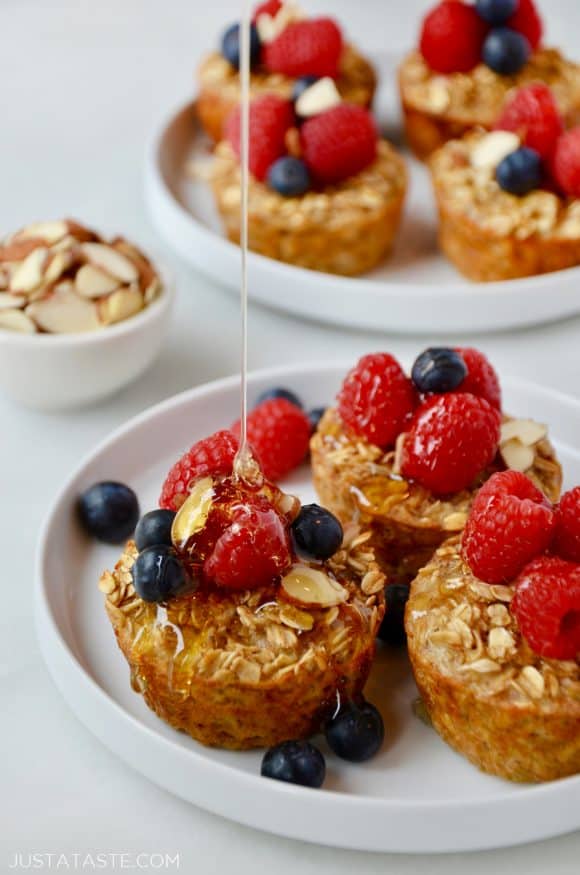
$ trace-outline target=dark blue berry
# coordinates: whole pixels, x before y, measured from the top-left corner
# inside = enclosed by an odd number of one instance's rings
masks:
[[[542,180],[542,164],[540,156],[536,151],[526,147],[521,147],[503,159],[496,169],[496,178],[498,183],[503,190],[515,195],[523,196],[531,191],[540,187]]]
[[[158,545],[171,545],[171,532],[173,521],[176,515],[174,511],[161,509],[152,511],[142,517],[137,526],[135,533],[135,539],[137,548],[140,552],[148,547]]]
[[[324,782],[326,771],[325,759],[320,751],[307,741],[287,741],[268,749],[263,758],[261,768],[261,776],[313,788],[320,788]]]
[[[255,406],[258,406],[264,402],[269,400],[283,398],[300,409],[304,408],[302,402],[296,394],[290,390],[283,387],[273,387],[273,388],[266,390],[259,395]]]
[[[327,742],[335,754],[343,759],[353,762],[363,762],[375,756],[383,744],[385,732],[383,720],[377,709],[370,703],[364,702],[360,704],[350,703],[342,708],[338,713],[328,724],[325,731]]]
[[[124,484],[116,482],[100,482],[87,489],[79,498],[77,508],[80,521],[87,532],[99,540],[111,544],[120,544],[132,535],[139,519],[140,512],[138,500],[132,489]]]
[[[314,433],[318,427],[319,424],[326,411],[326,408],[321,407],[311,409],[307,414],[309,420],[312,434]]]
[[[241,50],[240,39],[240,24],[233,24],[225,33],[222,40],[221,51],[223,56],[235,69],[239,69],[240,65],[240,54]],[[251,65],[255,64],[259,61],[261,52],[261,44],[258,32],[256,26],[251,24],[250,47],[250,57]]]
[[[449,392],[459,387],[466,377],[468,372],[466,365],[461,355],[451,348],[428,348],[416,360],[412,369],[412,380],[419,391],[425,393],[442,393]]]
[[[530,44],[526,37],[513,29],[502,27],[491,30],[484,43],[482,53],[483,62],[496,73],[503,75],[510,75],[515,74],[523,68],[529,59],[531,52]]]
[[[505,24],[510,17],[517,11],[519,0],[476,0],[476,10],[480,17],[490,24],[496,26]]]
[[[271,167],[268,172],[268,183],[270,187],[278,193],[285,197],[296,197],[304,194],[310,189],[310,175],[306,164],[300,159],[289,156],[278,159]]]
[[[293,102],[296,102],[305,91],[318,81],[318,76],[308,75],[297,79],[294,85],[291,98]]]
[[[132,569],[133,584],[137,593],[143,601],[161,603],[177,596],[192,592],[197,588],[196,582],[189,576],[181,560],[175,551],[169,545],[155,545],[147,548],[140,553],[135,562]]]
[[[316,504],[309,504],[302,507],[291,528],[295,549],[298,554],[307,559],[324,560],[331,558],[341,546],[343,538],[343,529],[338,519],[329,511]]]
[[[407,639],[404,622],[406,605],[409,597],[410,588],[408,584],[389,584],[385,589],[386,612],[377,636],[383,641],[395,647],[399,647],[406,644]]]

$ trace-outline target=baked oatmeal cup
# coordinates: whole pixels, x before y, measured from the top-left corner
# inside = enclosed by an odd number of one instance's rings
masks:
[[[377,82],[375,72],[370,62],[354,47],[344,41],[338,25],[329,19],[306,19],[293,3],[269,3],[270,11],[257,9],[255,14],[253,39],[254,49],[250,88],[251,98],[270,93],[285,100],[291,100],[298,83],[328,76],[332,77],[341,96],[346,101],[368,107],[372,104]],[[219,142],[223,137],[225,121],[240,101],[239,50],[238,30],[234,28],[227,32],[220,52],[213,52],[204,59],[198,71],[199,92],[196,105],[198,116],[205,131],[214,142]]]
[[[463,9],[449,10],[448,4],[439,4],[425,20],[420,49],[412,51],[403,62],[399,71],[399,84],[407,142],[422,161],[451,139],[457,139],[475,128],[492,129],[513,89],[536,83],[544,83],[552,89],[567,128],[580,123],[580,66],[565,58],[558,49],[544,47],[540,44],[543,28],[537,12],[529,0],[520,0],[521,9],[511,22],[494,26],[479,20],[474,7],[462,3]],[[527,44],[522,50],[518,37]]]

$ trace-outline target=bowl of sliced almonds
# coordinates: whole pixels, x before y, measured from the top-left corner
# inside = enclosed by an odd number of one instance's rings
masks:
[[[173,294],[172,284],[141,250],[121,236],[107,239],[71,219],[32,223],[0,242],[0,389],[17,401],[34,408],[54,410],[85,406],[111,395],[142,374],[158,355],[166,333]]]

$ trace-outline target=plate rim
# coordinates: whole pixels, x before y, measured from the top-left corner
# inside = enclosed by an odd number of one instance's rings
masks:
[[[288,810],[311,808],[315,818],[321,793],[328,808],[335,808],[337,814],[361,816],[365,813],[393,816],[411,810],[418,815],[436,815],[443,809],[471,814],[485,810],[496,813],[506,807],[505,817],[513,806],[529,807],[555,796],[555,802],[561,807],[563,798],[569,796],[571,805],[580,799],[580,775],[544,784],[526,786],[524,795],[502,796],[501,791],[482,800],[452,800],[423,802],[367,796],[330,790],[316,791],[272,781],[266,782],[259,776],[207,758],[203,752],[184,748],[174,739],[158,733],[129,712],[99,685],[69,646],[52,611],[46,587],[44,570],[48,555],[50,530],[57,520],[59,509],[87,466],[135,429],[168,410],[192,403],[197,399],[237,387],[240,375],[234,374],[181,392],[146,409],[119,426],[86,453],[59,490],[46,511],[37,544],[34,589],[35,624],[43,658],[57,687],[76,715],[99,740],[124,759],[128,760],[84,715],[77,712],[73,698],[60,673],[63,665],[73,679],[66,682],[84,686],[90,697],[124,723],[142,739],[149,738],[173,757],[183,760],[193,757],[200,769],[219,776],[225,784],[234,782],[242,793],[252,793],[259,788],[262,796],[272,796],[274,800],[283,800]],[[506,838],[499,842],[471,841],[452,848],[433,839],[432,843],[413,848],[404,840],[401,847],[386,846],[380,841],[371,847],[345,836],[336,836],[333,840],[312,838],[286,818],[286,828],[263,827],[269,832],[337,847],[405,853],[437,853],[488,849],[528,843],[532,838]],[[348,368],[344,361],[336,360],[259,369],[249,373],[249,382],[283,378],[322,372],[338,376]],[[505,378],[504,385],[536,393],[574,408],[580,413],[580,400],[559,391],[518,378]],[[255,819],[241,811],[223,815],[258,829]],[[217,814],[223,814],[223,807],[192,799],[172,789],[169,790]],[[578,822],[535,837],[545,838],[573,831],[580,827],[580,818]],[[133,767],[168,790],[168,786],[130,761]]]

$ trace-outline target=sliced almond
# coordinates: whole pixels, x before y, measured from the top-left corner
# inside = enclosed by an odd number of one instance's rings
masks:
[[[528,419],[529,420],[513,420],[503,423],[501,429],[500,445],[515,439],[519,440],[523,445],[529,447],[534,445],[546,438],[548,431],[547,427],[544,425]]]
[[[22,262],[11,277],[10,290],[14,293],[22,292],[27,293],[32,291],[42,284],[44,277],[44,270],[47,258],[48,250],[42,246],[33,250]]]
[[[130,288],[122,288],[112,293],[99,304],[99,314],[102,322],[106,325],[110,325],[124,320],[138,313],[143,307],[143,297],[138,288],[132,287]]]
[[[256,25],[260,39],[262,44],[271,42],[279,36],[291,22],[304,18],[304,13],[297,4],[288,2],[283,5],[275,16],[265,13],[260,14],[257,19]]]
[[[41,239],[27,239],[25,240],[11,240],[0,247],[0,262],[20,262],[28,256],[35,250],[44,245]]]
[[[507,467],[512,470],[524,473],[534,466],[535,454],[533,448],[526,446],[516,439],[513,439],[508,441],[500,446],[500,453]]]
[[[112,276],[125,283],[131,283],[138,280],[139,274],[136,266],[130,259],[111,246],[104,244],[90,242],[81,244],[82,250],[88,261],[95,266],[100,268]]]
[[[132,244],[123,238],[119,237],[113,240],[111,245],[116,249],[128,257],[135,265],[139,273],[139,281],[142,288],[146,288],[157,279],[157,275],[150,261]]]
[[[9,293],[0,292],[0,310],[13,309],[19,309],[24,307],[28,301],[27,296],[13,295]]]
[[[70,268],[74,262],[74,256],[71,251],[63,250],[58,250],[50,256],[50,259],[47,264],[44,271],[44,282],[49,284],[58,281],[64,272]]]
[[[506,131],[495,131],[485,135],[480,141],[474,149],[471,155],[471,163],[473,167],[480,169],[494,169],[510,154],[517,150],[520,146],[520,138],[514,133]]]
[[[17,239],[27,239],[31,238],[40,239],[48,243],[56,243],[68,233],[68,227],[66,221],[50,221],[38,222],[28,225],[17,234]]]
[[[98,238],[94,232],[75,221],[71,219],[67,219],[66,222],[68,234],[77,242],[89,242],[96,241]]]
[[[160,296],[162,289],[162,285],[159,279],[156,276],[145,290],[144,299],[145,305],[149,305]]]
[[[4,329],[16,332],[28,334],[36,333],[36,327],[33,321],[20,309],[8,309],[4,310],[0,310],[0,329]]]
[[[285,576],[281,582],[282,589],[290,601],[300,605],[327,608],[342,604],[348,599],[348,593],[346,589],[323,572],[305,565],[297,564]]]
[[[172,524],[171,538],[174,545],[179,549],[184,549],[191,538],[204,528],[212,505],[214,494],[214,486],[212,477],[205,477],[195,483],[190,494],[178,512]]]
[[[96,305],[92,302],[84,299],[65,287],[61,288],[45,299],[33,303],[28,306],[26,312],[37,324],[40,328],[47,332],[60,334],[69,333],[83,333],[96,330],[100,327]]]
[[[326,111],[341,103],[342,99],[334,80],[330,77],[323,77],[314,83],[302,93],[296,102],[295,107],[297,114],[301,117],[308,118]]]
[[[114,291],[119,288],[119,280],[106,273],[99,268],[91,264],[85,264],[78,270],[75,280],[75,284],[77,292],[84,297],[91,298],[101,297]]]

